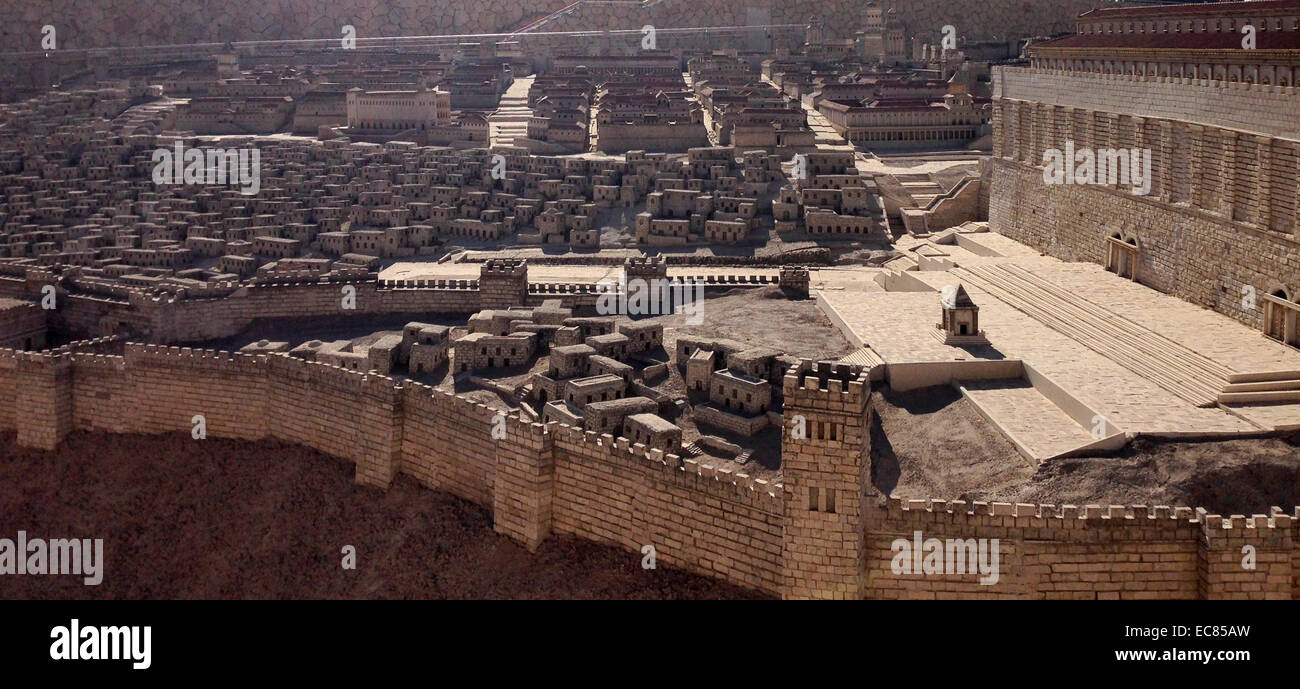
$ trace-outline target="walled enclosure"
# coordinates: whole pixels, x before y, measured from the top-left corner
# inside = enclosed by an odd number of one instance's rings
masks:
[[[1242,301],[1247,285],[1262,294],[1284,285],[1289,296],[1295,291],[1294,267],[1300,260],[1300,141],[1295,140],[1295,88],[1172,77],[1075,73],[1035,68],[998,67],[995,78],[994,153],[991,163],[990,228],[1061,259],[1105,264],[1107,237],[1120,237],[1137,245],[1139,280],[1150,287],[1215,310],[1254,327],[1261,327],[1262,310]],[[1151,149],[1151,193],[1142,197],[1119,185],[1045,184],[1043,174],[1044,150],[1062,148],[1067,140],[1092,149]]]
[[[564,308],[595,307],[600,296],[597,283],[530,283],[525,272],[503,273],[481,269],[479,279],[380,280],[373,274],[365,278],[288,277],[271,282],[250,281],[211,284],[201,291],[188,288],[166,291],[80,281],[74,269],[59,275],[46,268],[0,264],[0,296],[39,301],[44,287],[55,286],[58,307],[49,313],[52,323],[62,332],[85,336],[130,334],[135,339],[161,344],[199,342],[237,335],[257,319],[414,314],[469,314],[484,309],[499,309],[517,305],[538,306],[549,300],[558,300]],[[782,268],[782,275],[717,275],[681,276],[683,284],[701,284],[705,290],[777,284],[806,292],[806,274]],[[345,296],[352,308],[344,308]]]
[[[355,462],[358,483],[385,488],[399,472],[492,510],[495,530],[534,550],[551,534],[568,534],[628,549],[638,558],[644,545],[654,545],[659,562],[785,597],[1288,598],[1300,595],[1300,551],[1295,546],[1300,514],[1221,518],[1185,508],[1087,507],[880,500],[853,477],[869,475],[869,435],[857,402],[869,399],[869,383],[854,392],[836,376],[809,374],[808,362],[788,373],[785,387],[796,395],[790,410],[808,415],[810,434],[804,441],[783,440],[789,485],[773,484],[565,425],[525,423],[428,386],[302,361],[286,355],[256,355],[127,344],[122,355],[96,354],[94,346],[74,345],[43,354],[0,349],[0,431],[16,430],[19,445],[48,449],[76,430],[122,433],[190,432],[200,413],[212,438],[274,438],[297,443]],[[891,542],[918,530],[927,538],[998,538],[1002,573],[996,585],[982,586],[977,575],[893,575]],[[1241,568],[1243,544],[1256,547],[1257,569]],[[809,501],[811,486],[822,488],[815,503]]]

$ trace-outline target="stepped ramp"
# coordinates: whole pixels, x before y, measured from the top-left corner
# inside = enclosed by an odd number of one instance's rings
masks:
[[[1180,398],[1200,407],[1215,406],[1230,383],[1233,370],[1153,331],[1126,319],[1016,265],[1003,263],[958,268],[951,271],[955,275],[1053,329],[1093,350]]]
[[[1032,466],[1053,458],[1070,454],[1095,444],[1098,440],[1025,379],[996,379],[980,381],[964,381],[956,384],[962,395],[973,404],[978,412],[1001,431]]]

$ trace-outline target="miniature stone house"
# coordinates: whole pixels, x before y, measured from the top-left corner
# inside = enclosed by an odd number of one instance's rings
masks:
[[[384,374],[390,373],[394,364],[397,363],[402,343],[402,335],[389,334],[382,336],[373,342],[365,349],[369,365],[369,369]]]
[[[550,423],[555,422],[577,427],[583,427],[584,417],[580,408],[565,401],[556,399],[546,403],[542,407],[542,423]]]
[[[586,338],[586,343],[594,349],[598,354],[620,360],[626,358],[630,352],[631,341],[629,337],[621,333],[612,333],[594,336]]]
[[[564,379],[582,376],[587,373],[589,358],[596,353],[595,349],[585,344],[563,346],[553,346],[550,351],[548,376],[557,379]]]
[[[453,346],[456,371],[463,372],[487,368],[518,366],[527,363],[531,358],[535,350],[537,338],[535,333],[514,333],[503,336],[490,335],[485,333],[472,333],[456,341]]]
[[[772,393],[770,384],[765,380],[726,369],[712,373],[709,383],[709,400],[727,411],[749,415],[764,414],[771,406]]]
[[[367,353],[355,351],[352,341],[340,340],[331,343],[327,343],[319,348],[316,354],[316,361],[354,371],[366,371],[370,369],[370,361]]]
[[[577,317],[566,319],[563,324],[577,328],[581,339],[585,340],[594,336],[609,334],[615,332],[615,319],[606,317]]]
[[[653,350],[662,347],[663,325],[656,323],[632,323],[619,324],[618,331],[628,338],[628,353],[638,353]]]
[[[706,349],[697,349],[689,357],[686,363],[685,381],[688,391],[694,391],[705,392],[709,386],[711,377],[716,365],[717,355],[714,351]]]
[[[626,381],[619,377],[609,374],[602,374],[581,378],[576,378],[568,381],[565,387],[565,401],[578,406],[583,407],[594,402],[600,402],[623,398],[626,388]]]
[[[596,351],[583,343],[573,345],[553,345],[550,349],[548,370],[544,373],[534,373],[531,380],[532,388],[531,396],[542,405],[565,397],[566,380],[586,376],[589,372],[589,361]]]
[[[409,373],[418,374],[436,369],[447,361],[449,344],[448,336],[450,331],[448,327],[415,322],[406,324],[403,330],[402,341],[399,357],[406,365]]]
[[[638,396],[600,402],[594,402],[583,407],[584,421],[584,428],[589,431],[618,434],[626,417],[636,414],[651,414],[657,411],[658,405],[648,398]]]
[[[590,375],[607,374],[618,377],[630,385],[634,378],[634,370],[632,366],[608,357],[593,354],[588,361]]]
[[[668,453],[678,454],[681,449],[682,429],[669,421],[653,413],[641,413],[627,416],[624,421],[622,435],[627,438],[633,443],[640,443],[651,449],[661,449]]]

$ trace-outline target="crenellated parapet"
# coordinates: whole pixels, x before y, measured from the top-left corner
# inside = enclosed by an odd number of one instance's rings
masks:
[[[869,399],[871,389],[867,371],[861,366],[824,361],[815,363],[808,359],[803,359],[796,365],[791,367],[782,382],[787,408],[791,406],[804,407],[838,413],[850,413],[864,409]]]
[[[796,293],[806,296],[809,294],[810,282],[810,274],[808,268],[799,266],[782,266],[779,270],[779,285],[784,288]]]
[[[357,483],[386,488],[398,473],[491,509],[495,530],[534,550],[553,534],[571,535],[623,548],[635,559],[654,548],[658,562],[790,598],[1002,597],[1017,598],[1293,598],[1300,511],[1222,516],[1187,507],[1041,504],[883,498],[869,496],[871,391],[862,367],[802,360],[786,373],[781,478],[770,480],[614,436],[559,423],[539,424],[446,390],[276,354],[258,354],[128,343],[115,355],[110,337],[45,352],[0,350],[0,430],[17,430],[19,445],[52,449],[74,429],[124,433],[190,432],[201,415],[208,438],[276,438],[354,461]],[[979,572],[893,571],[899,543],[924,544],[934,539],[998,548],[998,575],[982,582]]]
[[[1292,515],[1275,508],[1267,515],[1220,517],[1200,508],[1135,505],[1066,505],[885,498],[870,502],[866,516],[869,558],[867,594],[885,598],[935,597],[1078,598],[1292,598],[1292,559],[1296,552],[1300,507]],[[922,572],[899,566],[899,555],[931,542],[945,550],[958,541],[966,553],[982,552],[994,555],[995,571],[950,571],[936,565]]]

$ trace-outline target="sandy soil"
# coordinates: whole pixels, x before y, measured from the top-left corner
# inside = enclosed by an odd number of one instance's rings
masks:
[[[1160,442],[1139,438],[1116,457],[1064,459],[1043,466],[1031,482],[999,495],[998,499],[1020,502],[1051,502],[1057,504],[1130,504],[1200,506],[1218,514],[1267,514],[1271,506],[1277,506],[1289,513],[1300,503],[1300,450],[1293,439],[1272,438],[1215,442]]]
[[[1140,438],[1115,456],[1054,460],[1032,470],[1009,442],[951,387],[943,386],[899,394],[885,390],[876,396],[878,420],[873,432],[873,484],[880,491],[907,499],[934,498],[1058,504],[1136,504],[1202,507],[1220,514],[1266,514],[1274,504],[1289,512],[1300,503],[1300,451],[1296,437],[1203,442],[1180,442]]]
[[[306,449],[276,442],[194,441],[186,434],[142,436],[76,433],[54,454],[17,449],[12,432],[0,435],[0,537],[13,539],[21,529],[34,538],[104,538],[104,580],[99,586],[87,586],[73,576],[0,576],[0,599],[57,598],[592,598],[609,599],[752,598],[753,592],[668,568],[641,570],[640,555],[571,538],[550,538],[535,555],[492,531],[489,511],[450,495],[423,488],[408,477],[400,477],[388,491],[354,485],[352,464]],[[357,569],[341,569],[341,547],[356,547]]]
[[[906,499],[938,498],[957,499],[976,499],[986,492],[1021,484],[1032,479],[1034,472],[1014,447],[949,385],[895,394],[887,389],[876,392],[874,402],[877,414],[872,430],[873,485],[881,492]]]
[[[702,323],[688,324],[686,315],[678,314],[653,319],[665,325],[665,350],[674,351],[678,334],[725,338],[779,350],[794,356],[816,359],[835,359],[855,349],[817,306],[814,299],[789,299],[777,286],[758,288],[738,288],[716,296],[710,291],[701,306]]]

